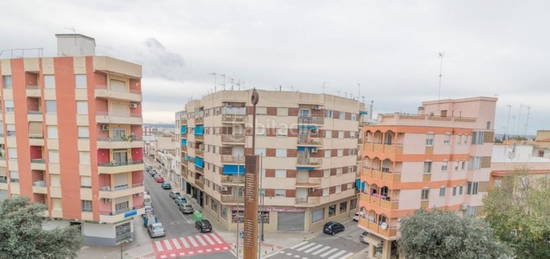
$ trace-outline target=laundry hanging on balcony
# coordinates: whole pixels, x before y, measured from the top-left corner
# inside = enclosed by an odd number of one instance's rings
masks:
[[[245,166],[243,165],[224,165],[223,168],[223,175],[244,175],[245,170]]]

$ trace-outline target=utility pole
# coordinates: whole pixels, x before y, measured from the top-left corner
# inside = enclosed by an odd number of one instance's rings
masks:
[[[245,160],[245,184],[244,207],[244,222],[243,259],[252,259],[256,258],[258,251],[258,180],[258,176],[259,156],[254,154],[246,155]],[[257,91],[253,88],[251,98],[251,102],[253,106],[252,135],[252,152],[255,152],[255,145],[256,111],[256,106],[259,100],[259,96]]]

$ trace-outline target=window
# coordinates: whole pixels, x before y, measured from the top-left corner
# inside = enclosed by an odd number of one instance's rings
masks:
[[[450,144],[451,136],[450,134],[446,134],[444,138],[444,144]]]
[[[264,136],[266,133],[266,129],[263,127],[256,127],[256,135],[260,136]]]
[[[55,77],[52,75],[45,75],[44,78],[45,88],[50,89],[54,89],[55,87]]]
[[[259,115],[266,115],[267,113],[267,108],[265,107],[256,107],[256,114]]]
[[[324,219],[324,208],[320,208],[320,209],[313,210],[312,215],[312,223],[320,221]]]
[[[3,76],[3,87],[4,89],[8,89],[12,88],[12,79],[10,75],[7,75]]]
[[[331,156],[331,150],[327,150],[329,149],[325,150],[324,151],[324,157],[326,158],[330,158]]]
[[[442,163],[441,170],[443,171],[447,171],[448,167],[448,161],[443,161]]]
[[[452,191],[452,195],[455,196],[456,196],[457,192],[457,186],[453,187]]]
[[[13,101],[9,100],[6,100],[5,102],[5,106],[6,112],[14,112],[14,105]]]
[[[9,159],[17,159],[17,149],[15,148],[8,148],[8,155]]]
[[[275,171],[275,177],[280,178],[286,178],[286,170],[282,169],[278,169],[276,170]]]
[[[116,203],[115,206],[115,210],[116,214],[117,214],[128,211],[129,209],[129,201],[123,201],[125,202]]]
[[[428,162],[424,162],[424,173],[429,173],[427,174],[431,173],[432,166],[432,162],[430,161]]]
[[[335,193],[340,193],[341,191],[341,185],[336,185],[335,188]]]
[[[45,101],[46,109],[46,113],[53,114],[55,114],[57,112],[56,101],[52,100],[47,100]]]
[[[468,182],[467,185],[467,194],[470,195],[476,195],[478,192],[478,182]]]
[[[325,197],[329,195],[329,188],[324,188],[322,191],[322,196]]]
[[[461,161],[461,170],[465,170],[466,164],[466,162],[465,161]]]
[[[88,105],[87,101],[77,101],[77,114],[84,115],[88,114]]]
[[[82,210],[84,212],[91,212],[92,210],[92,201],[90,200],[81,200]]]
[[[80,152],[79,153],[79,163],[82,164],[89,165],[90,163],[90,154],[91,153],[82,151]]]
[[[459,195],[462,195],[463,193],[463,186],[461,186],[463,185],[459,186]]]
[[[339,119],[344,120],[345,118],[345,113],[343,112],[339,112]]]
[[[467,144],[468,142],[468,135],[465,135],[464,138],[464,142],[462,143]]]
[[[439,195],[440,197],[444,197],[446,192],[446,188],[445,187],[441,187],[439,191]]]
[[[47,126],[47,135],[49,139],[57,139],[58,137],[58,135],[57,126]]]
[[[330,118],[334,117],[333,116],[333,114],[332,110],[325,110],[325,117]]]
[[[80,184],[81,188],[91,188],[91,177],[89,176],[80,176]]]
[[[86,75],[75,75],[75,80],[76,88],[80,89],[84,89],[87,88],[87,79]]]
[[[489,130],[491,129],[491,121],[487,121],[486,124],[486,129]]]
[[[330,169],[324,169],[323,172],[323,177],[329,177],[330,175]]]
[[[338,149],[337,151],[337,155],[338,157],[342,157],[343,155],[343,149]]]
[[[78,127],[78,137],[81,138],[89,138],[89,128],[87,127]]]
[[[336,174],[337,176],[341,176],[343,172],[342,168],[337,168],[336,170]]]
[[[332,131],[330,130],[325,130],[325,138],[330,139],[332,136]]]
[[[280,116],[288,116],[288,108],[277,108],[277,115]]]
[[[484,144],[484,132],[472,132],[472,144]]]
[[[462,144],[462,135],[458,135],[457,138],[457,144]]]
[[[354,121],[358,120],[357,119],[357,114],[354,114],[354,112],[351,116],[351,120]]]
[[[421,194],[421,200],[428,200],[429,196],[429,191],[431,190],[427,189],[422,189]]]
[[[299,117],[309,117],[310,115],[310,110],[306,109],[300,109],[299,112]]]
[[[330,205],[328,208],[328,216],[331,217],[332,217],[336,215],[336,204],[332,204],[334,205]]]
[[[277,128],[277,133],[276,131],[277,136],[287,136],[287,128]]]
[[[426,146],[432,146],[433,144],[434,134],[427,134],[426,137]]]
[[[340,207],[339,211],[341,212],[339,213],[345,213],[347,210],[347,201],[343,202],[341,202],[339,207]]]
[[[15,125],[13,124],[8,124],[7,127],[7,136],[15,136],[16,134]]]
[[[59,152],[57,151],[49,151],[48,154],[48,158],[49,162],[54,163],[59,163]]]
[[[285,197],[286,191],[283,189],[275,189],[275,197]]]
[[[344,137],[344,131],[338,131],[338,137],[339,139],[343,139]]]
[[[266,155],[266,149],[264,148],[256,148],[255,151],[255,155],[264,156]]]
[[[469,170],[477,170],[481,168],[481,157],[472,157],[469,162],[468,167]]]
[[[19,176],[18,171],[17,171],[11,170],[13,171],[9,171],[10,175],[10,182],[19,182]]]
[[[356,208],[357,206],[357,199],[354,199],[350,200],[350,209],[352,209],[352,210]]]

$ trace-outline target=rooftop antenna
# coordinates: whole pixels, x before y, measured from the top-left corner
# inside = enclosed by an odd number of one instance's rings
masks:
[[[441,94],[442,76],[442,71],[443,61],[444,53],[442,52],[438,52],[438,53],[440,60],[440,68],[439,75],[438,92],[438,106],[439,106],[441,98]]]
[[[238,90],[242,90],[240,89],[241,81],[239,78],[236,84],[238,88]]]
[[[209,75],[213,75],[214,77],[214,91],[216,91],[217,81],[217,73],[213,72],[214,73],[210,73]]]
[[[230,78],[232,77],[228,78],[230,79],[231,86],[231,90],[234,90],[234,78]]]
[[[225,92],[226,88],[226,75],[225,74],[221,74],[219,75],[223,77],[222,86],[223,84],[223,89]]]
[[[526,106],[527,111],[526,118],[524,126],[524,130],[523,135],[526,136],[527,136],[528,127],[530,112],[531,107],[528,105],[524,105],[525,108]]]
[[[323,94],[325,94],[326,86],[326,81],[323,81],[322,84],[322,88]]]
[[[359,100],[359,98],[361,95],[360,87],[360,83],[357,83],[357,87],[358,91],[357,99]]]
[[[505,139],[508,139],[510,132],[510,122],[512,107],[512,105],[508,104],[507,107],[508,110],[507,113],[505,133]]]

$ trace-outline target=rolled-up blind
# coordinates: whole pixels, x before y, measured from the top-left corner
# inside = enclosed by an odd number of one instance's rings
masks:
[[[43,137],[42,130],[42,123],[40,122],[30,122],[29,125],[29,136],[32,137]]]

